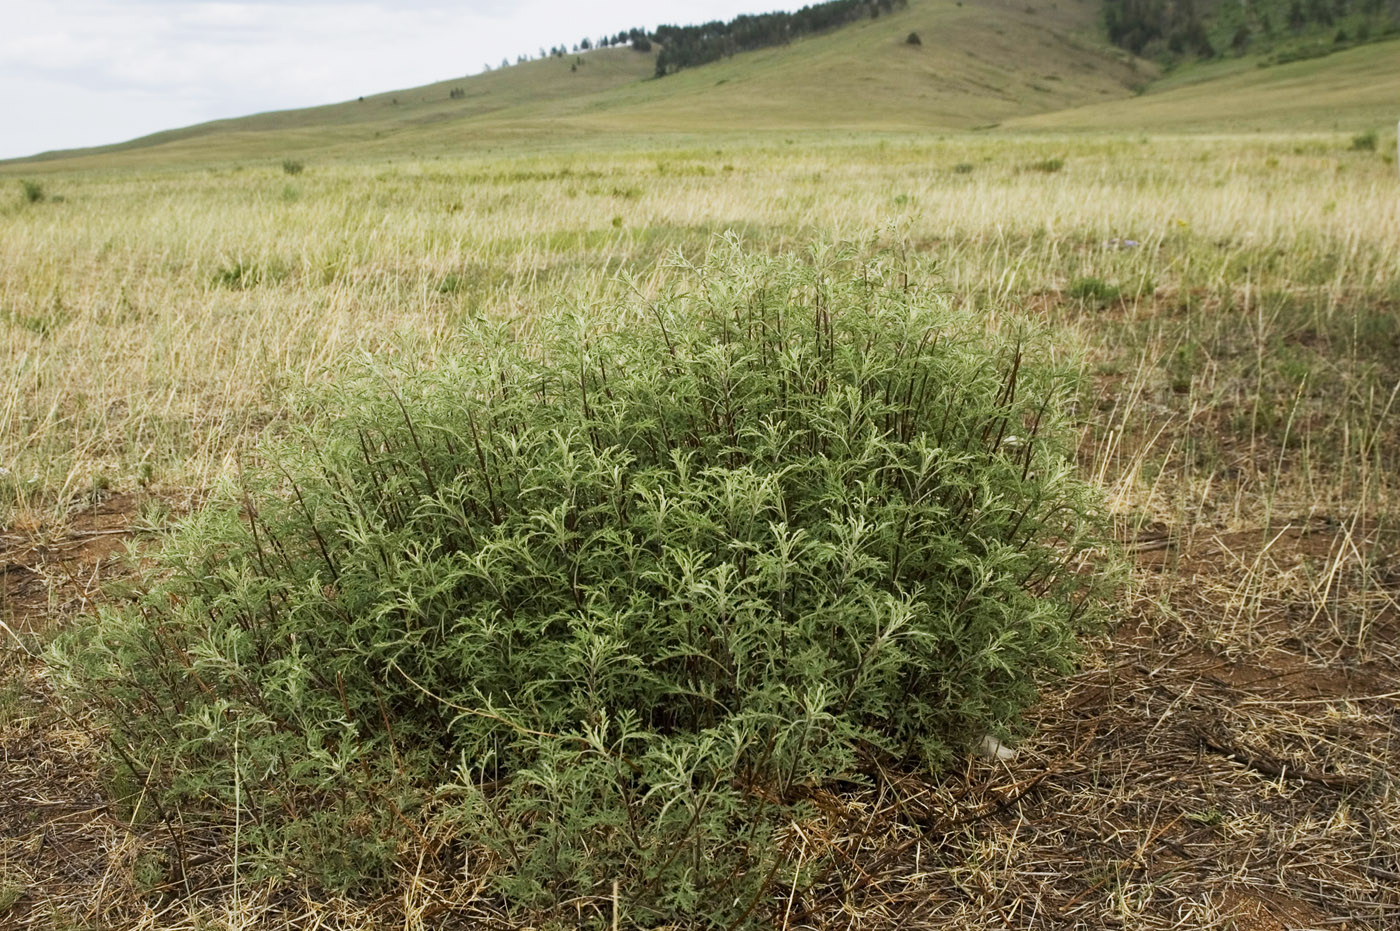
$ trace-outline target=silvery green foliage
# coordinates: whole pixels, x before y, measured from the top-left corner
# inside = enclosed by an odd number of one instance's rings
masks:
[[[609,895],[614,879],[638,922],[704,914],[719,926],[763,917],[773,890],[799,883],[790,824],[815,786],[865,781],[882,768],[936,768],[1015,720],[1046,674],[1065,671],[1094,603],[1095,583],[1082,564],[1097,526],[1090,494],[1066,457],[1074,384],[1025,339],[999,340],[938,298],[886,279],[883,264],[825,249],[803,258],[754,258],[725,241],[668,296],[609,309],[552,314],[525,340],[504,326],[478,325],[452,365],[413,373],[375,369],[328,399],[321,425],[277,450],[172,538],[140,600],[106,612],[54,656],[108,714],[115,759],[158,799],[167,818],[210,822],[238,842],[246,868],[297,872],[340,887],[379,882],[421,853],[490,865],[504,902],[533,915],[578,896]]]

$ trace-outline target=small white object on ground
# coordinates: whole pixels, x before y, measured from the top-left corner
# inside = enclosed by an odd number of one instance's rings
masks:
[[[978,748],[978,753],[987,758],[1002,761],[1008,761],[1016,757],[1016,750],[1011,747],[992,734],[985,734]]]

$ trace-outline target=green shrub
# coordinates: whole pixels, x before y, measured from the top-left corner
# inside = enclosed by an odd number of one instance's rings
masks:
[[[26,331],[41,337],[48,337],[69,321],[71,315],[66,312],[60,302],[55,302],[47,312],[42,311],[32,314],[25,314],[12,309],[0,310],[0,323]]]
[[[300,175],[303,172],[305,167],[303,162],[289,158],[283,160],[281,166],[285,174],[292,176]]]
[[[1068,293],[1070,297],[1087,302],[1104,304],[1118,299],[1121,293],[1121,288],[1094,276],[1078,277],[1072,281]]]
[[[233,289],[239,289],[256,284],[256,269],[238,260],[230,265],[222,266],[215,272],[213,279],[214,283]]]
[[[957,174],[967,174],[971,173],[975,170],[975,166],[971,163],[965,162],[960,162],[953,166],[952,171]]]
[[[1374,129],[1352,136],[1350,147],[1351,151],[1373,151],[1377,148],[1378,138],[1378,134]]]
[[[1061,171],[1065,164],[1064,160],[1058,157],[1054,157],[1031,163],[1028,167],[1030,170],[1045,173],[1055,173]]]
[[[370,371],[325,400],[321,425],[274,449],[168,540],[139,599],[105,611],[51,653],[69,683],[106,714],[113,750],[168,815],[220,825],[248,870],[308,875],[340,888],[373,885],[424,856],[460,870],[464,856],[520,914],[609,897],[614,879],[635,922],[727,926],[767,920],[770,891],[810,881],[822,855],[799,856],[789,826],[815,788],[947,764],[991,730],[1005,733],[1046,676],[1065,671],[1098,600],[1084,561],[1098,533],[1092,496],[1069,462],[1073,382],[1027,339],[996,338],[881,264],[818,251],[811,260],[751,258],[724,242],[672,292],[654,301],[540,317],[527,333],[479,322],[454,362],[427,372]]]
[[[214,284],[234,290],[244,290],[282,281],[289,275],[288,264],[277,258],[264,264],[260,264],[239,258],[227,265],[221,265],[211,278]]]
[[[11,877],[7,869],[6,873],[0,877],[0,917],[4,917],[24,896],[27,888],[16,878]]]
[[[45,197],[43,187],[39,183],[27,180],[20,180],[21,189],[24,200],[28,203],[37,203],[43,201]]]

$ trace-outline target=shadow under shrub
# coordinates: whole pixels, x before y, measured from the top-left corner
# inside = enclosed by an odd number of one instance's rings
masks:
[[[604,916],[615,879],[629,920],[644,925],[696,914],[721,927],[769,916],[772,903],[823,866],[819,850],[798,857],[793,828],[813,787],[866,782],[878,768],[938,768],[988,732],[1010,726],[1045,674],[1065,671],[1093,607],[1096,584],[1083,562],[1099,528],[1089,491],[1065,457],[1074,382],[1030,342],[998,339],[938,297],[895,286],[881,264],[819,250],[806,260],[754,258],[723,242],[666,297],[540,318],[529,335],[481,324],[453,365],[427,372],[372,371],[325,400],[326,418],[297,442],[274,449],[169,540],[143,593],[53,651],[73,686],[106,710],[114,756],[176,821],[202,822],[240,850],[242,869],[348,887],[374,886],[427,858],[459,872],[464,858],[507,907],[537,918],[566,903]]]

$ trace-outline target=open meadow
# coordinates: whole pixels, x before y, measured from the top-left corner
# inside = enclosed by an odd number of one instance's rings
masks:
[[[48,643],[114,602],[173,524],[236,482],[265,444],[328,418],[327,392],[374,366],[416,373],[472,356],[480,327],[498,322],[527,344],[541,315],[569,308],[587,329],[617,320],[618,308],[695,288],[695,265],[732,238],[746,255],[803,255],[816,243],[848,243],[915,301],[938,305],[996,336],[1035,331],[1040,354],[1079,376],[1062,407],[1073,434],[1075,472],[1101,494],[1116,542],[1099,559],[1126,563],[1126,579],[1072,674],[1046,678],[1007,759],[960,752],[945,770],[809,788],[808,805],[772,841],[796,864],[730,921],[788,928],[1392,928],[1400,925],[1400,187],[1390,138],[1346,132],[1230,135],[872,134],[795,131],[594,138],[417,157],[252,157],[199,167],[7,167],[0,175],[0,880],[0,926],[19,928],[425,928],[655,924],[606,876],[585,891],[512,911],[436,824],[414,822],[422,845],[399,853],[390,883],[365,896],[242,871],[219,830],[150,810],[143,785],[98,764],[102,726],[45,660]]]

